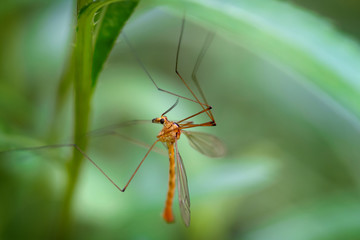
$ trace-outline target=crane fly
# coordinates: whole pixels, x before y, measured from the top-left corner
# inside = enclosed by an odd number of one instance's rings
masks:
[[[163,125],[162,129],[157,136],[156,141],[152,144],[124,187],[119,187],[91,158],[76,144],[58,144],[35,147],[21,148],[0,152],[2,153],[25,150],[36,150],[50,148],[55,148],[70,147],[74,148],[84,156],[88,160],[120,191],[124,192],[138,171],[140,167],[151,151],[155,149],[155,145],[159,142],[162,142],[168,150],[169,164],[169,175],[168,190],[163,217],[165,221],[169,223],[174,222],[174,217],[172,208],[176,185],[178,190],[178,197],[181,216],[186,226],[190,226],[190,199],[187,178],[184,164],[178,149],[178,144],[181,134],[184,134],[188,139],[191,146],[198,151],[203,154],[210,157],[220,157],[224,155],[225,149],[220,140],[214,136],[206,133],[186,131],[186,129],[203,126],[216,126],[215,120],[211,111],[212,107],[208,104],[197,80],[196,74],[202,59],[212,39],[213,34],[209,34],[205,41],[195,64],[192,75],[192,79],[203,101],[200,101],[198,97],[185,81],[178,71],[178,64],[179,54],[185,23],[185,18],[183,18],[176,55],[175,72],[186,88],[191,94],[194,99],[182,96],[158,87],[158,86],[138,56],[127,37],[123,34],[124,38],[134,55],[139,64],[158,90],[173,95],[177,97],[177,101],[158,118],[154,118],[151,122]],[[179,121],[171,121],[165,116],[179,103],[179,98],[194,102],[200,105],[202,110],[194,114]],[[94,136],[98,136],[110,134],[114,134],[123,137],[114,131],[114,127],[118,128],[139,123],[145,121],[139,120],[135,120],[115,125],[110,127],[92,131],[87,135]],[[208,122],[197,124],[188,120],[201,114],[206,114],[209,118]],[[132,141],[139,145],[147,145],[126,137],[128,141]]]
[[[178,196],[181,216],[186,226],[190,226],[190,201],[187,178],[184,164],[179,152],[178,145],[178,141],[183,132],[188,138],[191,146],[203,154],[212,157],[219,157],[225,154],[224,147],[219,139],[209,134],[197,132],[190,132],[183,129],[186,129],[203,126],[216,126],[215,120],[211,111],[212,107],[208,104],[204,94],[199,85],[196,74],[203,57],[213,38],[213,34],[209,33],[197,58],[192,74],[192,79],[202,98],[202,103],[197,96],[185,81],[178,70],[178,65],[179,55],[185,23],[185,18],[183,18],[176,55],[175,72],[179,78],[191,94],[194,99],[184,97],[169,91],[159,88],[154,80],[141,61],[125,35],[124,38],[140,65],[158,90],[178,97],[176,103],[172,106],[159,117],[152,120],[152,123],[158,123],[164,126],[157,136],[157,140],[154,142],[125,187],[125,189],[148,154],[157,142],[162,142],[168,148],[169,166],[169,177],[168,190],[163,217],[166,222],[170,223],[174,221],[172,206],[175,189],[175,182],[177,182]],[[196,103],[200,105],[202,110],[190,116],[179,121],[170,121],[165,115],[177,105],[179,97]],[[188,120],[203,113],[206,113],[210,121],[204,123],[196,124]]]
[[[215,122],[213,121],[201,124],[195,124],[191,122],[183,123],[180,123],[188,119],[211,109],[211,106],[203,111],[201,111],[187,118],[177,122],[171,121],[165,116],[166,112],[162,114],[159,118],[155,118],[151,121],[154,123],[159,123],[163,125],[163,128],[158,135],[155,143],[160,142],[158,141],[165,143],[168,149],[169,163],[169,186],[163,217],[166,222],[170,223],[174,221],[172,205],[175,189],[175,182],[177,178],[177,185],[179,202],[182,218],[186,226],[189,226],[190,222],[190,200],[187,179],[185,168],[179,152],[177,143],[182,133],[184,133],[194,145],[200,147],[201,142],[194,140],[195,137],[199,138],[201,133],[194,133],[183,130],[183,129],[201,126],[216,126]],[[220,144],[219,140],[212,136],[202,133],[203,140],[205,140],[205,143],[218,149]],[[170,108],[171,110],[178,102],[178,101]],[[222,152],[217,152],[217,155],[211,155],[213,156],[217,156]],[[213,145],[217,142],[217,146]],[[202,150],[205,147],[201,146]],[[176,156],[176,162],[175,159],[175,154]]]

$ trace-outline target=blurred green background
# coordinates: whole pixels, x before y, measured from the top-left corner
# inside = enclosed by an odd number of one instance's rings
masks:
[[[193,150],[182,136],[179,147],[187,170],[191,202],[192,219],[190,227],[186,228],[181,221],[176,197],[174,204],[175,224],[166,224],[161,217],[167,191],[168,161],[166,156],[154,152],[150,154],[125,193],[120,192],[88,161],[84,162],[73,201],[72,212],[73,219],[71,239],[241,239],[249,240],[277,239],[360,239],[360,164],[359,160],[360,124],[360,36],[359,23],[360,1],[285,1],[266,0],[186,1],[179,5],[177,1],[158,0],[140,3],[124,30],[144,64],[160,87],[185,96],[190,96],[174,72],[176,51],[184,6],[186,7],[186,22],[179,62],[180,73],[191,83],[191,72],[208,31],[217,33],[198,71],[198,79],[211,106],[218,126],[196,130],[214,134],[222,140],[227,148],[227,155],[220,159],[211,159]],[[73,110],[72,92],[68,94],[65,106],[54,120],[56,93],[73,45],[75,3],[69,0],[6,1],[1,3],[0,18],[2,25],[0,43],[0,150],[72,142]],[[46,149],[42,150],[0,154],[0,239],[52,239],[57,233],[66,177],[65,164],[72,157],[69,149]],[[92,100],[91,129],[136,119],[151,119],[160,115],[176,101],[175,97],[158,91],[136,61],[134,56],[120,36],[101,74]],[[115,136],[92,138],[87,152],[120,186],[124,186],[147,150]],[[148,144],[153,142],[161,126],[143,124],[119,129],[124,134]],[[196,104],[181,99],[179,105],[167,115],[171,119],[181,119],[200,110]]]

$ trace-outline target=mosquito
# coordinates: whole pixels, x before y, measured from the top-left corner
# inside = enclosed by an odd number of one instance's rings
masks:
[[[212,107],[208,104],[204,94],[200,87],[196,74],[207,49],[211,42],[214,34],[208,34],[194,66],[192,74],[192,79],[201,97],[202,101],[189,86],[178,71],[178,65],[179,55],[185,24],[185,18],[183,18],[179,38],[176,55],[175,72],[186,88],[191,94],[194,99],[185,97],[158,87],[156,83],[138,56],[127,37],[123,34],[124,38],[134,55],[137,61],[158,90],[176,96],[177,99],[175,103],[159,117],[152,119],[152,123],[162,124],[163,128],[159,133],[156,140],[150,147],[124,187],[120,187],[89,157],[77,144],[58,144],[35,147],[15,149],[1,152],[2,153],[25,150],[36,150],[50,148],[55,148],[70,147],[74,148],[79,152],[97,168],[119,191],[124,192],[151,151],[156,150],[155,146],[158,142],[162,142],[168,150],[169,166],[169,176],[168,189],[163,216],[164,220],[168,223],[174,222],[174,216],[172,208],[176,185],[178,190],[178,198],[182,220],[187,228],[190,224],[190,200],[187,177],[184,164],[178,149],[178,144],[181,134],[184,134],[188,139],[191,146],[198,151],[203,154],[210,157],[222,157],[225,153],[225,148],[221,141],[216,137],[207,133],[186,131],[188,129],[203,126],[216,126],[215,120],[211,111]],[[200,105],[202,110],[194,114],[179,121],[171,121],[165,116],[179,103],[179,98],[194,102]],[[98,136],[110,134],[115,134],[139,145],[146,146],[147,145],[121,135],[117,134],[114,128],[122,127],[137,124],[144,120],[134,120],[90,132],[87,136]],[[209,121],[197,124],[189,120],[201,114],[207,114]]]

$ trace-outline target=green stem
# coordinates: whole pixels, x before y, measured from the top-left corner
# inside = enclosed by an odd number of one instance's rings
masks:
[[[92,46],[92,21],[88,19],[87,15],[83,15],[78,18],[78,21],[76,35],[75,60],[75,80],[74,84],[75,88],[75,116],[74,137],[74,141],[81,149],[86,150],[87,146],[87,139],[83,137],[88,130],[89,125],[90,105],[92,93],[91,80],[92,55],[93,51]],[[61,220],[59,227],[59,237],[62,239],[68,238],[70,233],[71,219],[71,205],[78,178],[83,160],[83,156],[79,152],[74,149],[73,154],[73,159],[67,165],[68,180],[63,205]]]
[[[124,1],[125,0],[102,0],[94,2],[90,0],[78,0],[78,20],[76,34],[76,46],[73,53],[74,69],[75,108],[74,141],[81,149],[85,151],[87,147],[87,138],[83,138],[87,131],[88,133],[89,122],[89,118],[91,111],[92,84],[91,73],[92,75],[93,52],[92,32],[93,30],[93,18],[96,11],[103,7],[112,3]],[[71,227],[71,209],[72,201],[84,157],[75,148],[73,151],[73,159],[67,165],[67,184],[64,198],[59,227],[58,238],[63,239],[69,239]]]
[[[93,1],[89,0],[77,0],[77,10],[78,16],[80,11],[80,10],[87,5]]]

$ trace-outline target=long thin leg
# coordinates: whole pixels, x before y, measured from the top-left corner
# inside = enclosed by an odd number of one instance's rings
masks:
[[[110,178],[107,178],[122,192],[124,192],[131,181],[144,161],[152,149],[159,140],[156,140],[151,147],[150,147],[148,151],[136,169],[129,180],[125,186],[122,190],[114,183],[112,182]],[[107,177],[105,173],[103,173],[106,177]],[[102,170],[101,172],[103,172]]]
[[[198,115],[204,112],[210,111],[211,107],[210,107],[201,111],[186,118],[176,122],[176,123],[180,125],[180,128],[183,129],[196,127],[201,126],[216,126],[216,123],[213,121],[211,121],[199,124],[194,124],[191,122],[186,123],[184,124],[180,124],[179,123],[189,119]],[[174,130],[170,129],[168,130],[163,132],[163,136],[164,135]]]
[[[195,64],[194,67],[192,74],[192,79],[194,82],[204,102],[208,105],[208,103],[204,94],[201,88],[197,78],[197,72],[205,54],[207,51],[215,35],[213,32],[209,32],[205,39],[203,46],[199,54]],[[209,113],[212,117],[213,118],[212,112],[210,111]]]
[[[206,126],[214,126],[214,123],[212,122],[205,122],[207,123],[195,124],[189,124],[185,126],[181,126],[181,129],[186,129],[195,127]]]
[[[179,123],[180,123],[184,121],[194,117],[204,112],[207,112],[211,110],[213,108],[209,107],[201,111],[186,118],[176,122]],[[210,122],[215,124],[212,124],[215,126],[216,125],[215,122],[213,121]]]
[[[213,35],[209,34],[206,39],[198,57],[192,74],[192,78],[199,92],[205,103],[201,102],[189,86],[184,80],[178,70],[179,55],[182,39],[184,29],[185,21],[185,17],[183,17],[180,34],[179,39],[176,56],[175,71],[178,76],[189,91],[196,100],[191,99],[174,93],[161,88],[158,86],[145,66],[139,57],[137,53],[124,33],[122,35],[137,61],[143,70],[147,75],[152,82],[159,91],[165,92],[174,96],[194,102],[200,104],[200,105],[212,121],[215,123],[215,120],[213,116],[211,110],[211,106],[207,102],[204,94],[198,82],[196,77],[196,73],[203,58],[211,42]]]
[[[71,147],[75,148],[78,152],[79,152],[88,160],[106,177],[119,191],[124,192],[134,177],[140,167],[148,155],[155,145],[159,140],[156,140],[149,149],[140,163],[128,181],[126,185],[122,188],[119,187],[102,169],[76,144],[59,144],[49,145],[37,147],[26,148],[22,148],[4,151],[0,152],[0,154],[7,153],[14,151],[19,151],[36,150],[52,148]]]
[[[202,103],[184,80],[178,70],[178,63],[180,48],[181,45],[184,28],[185,22],[185,17],[183,17],[180,34],[177,50],[176,56],[175,71],[178,76],[192,95],[196,100],[196,102],[200,104],[204,111],[206,108],[207,107],[211,107],[207,104]],[[206,111],[206,113],[213,122],[215,122],[215,121],[211,113],[211,111]],[[197,83],[197,87],[199,88],[200,87]],[[200,59],[201,61],[201,58]]]
[[[189,98],[182,96],[166,90],[159,87],[158,86],[145,66],[139,57],[137,53],[133,47],[125,34],[123,33],[122,35],[125,40],[131,51],[135,57],[138,63],[146,74],[158,90],[172,95],[177,97],[191,101],[196,103],[200,103],[199,102]],[[200,104],[207,106],[209,105],[202,103],[201,103]]]
[[[190,122],[183,124],[179,124],[180,123],[191,118],[196,116],[202,113],[210,110],[212,108],[210,107],[208,108],[203,110],[186,118],[176,122],[178,124],[180,125],[181,129],[190,128],[200,126],[216,126],[216,123],[212,121],[207,122],[199,124],[194,124],[191,122]],[[164,135],[174,130],[170,129],[168,130],[163,132],[163,136]]]

